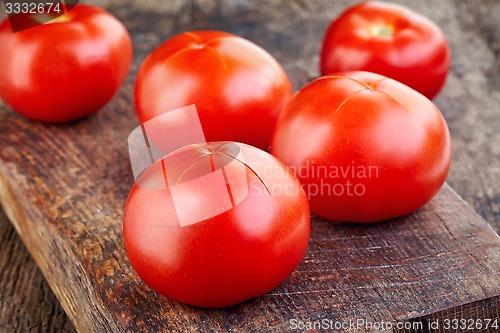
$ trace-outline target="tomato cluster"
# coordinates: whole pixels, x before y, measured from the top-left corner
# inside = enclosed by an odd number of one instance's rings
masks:
[[[91,6],[79,5],[62,16],[34,28],[13,33],[11,25],[7,19],[0,24],[0,97],[16,111],[31,119],[45,122],[56,123],[68,122],[96,112],[110,100],[127,77],[132,62],[132,45],[130,37],[124,26],[115,18],[103,9]],[[36,20],[27,14],[24,20]]]
[[[310,215],[307,197],[297,179],[282,162],[262,150],[243,144],[227,142],[216,142],[186,146],[155,163],[140,176],[130,193],[126,204],[123,229],[125,244],[131,263],[141,278],[154,289],[166,296],[193,305],[208,307],[219,307],[228,306],[267,293],[279,285],[297,266],[303,258],[309,241]],[[164,169],[169,177],[167,186],[164,182]],[[288,190],[277,194],[276,188]]]
[[[321,74],[326,75],[342,71],[360,70],[373,72],[387,76],[407,85],[418,91],[430,99],[434,98],[443,86],[450,67],[450,53],[446,38],[438,26],[425,17],[412,11],[404,6],[376,1],[370,1],[361,3],[350,8],[333,21],[326,32],[321,53]]]
[[[429,99],[435,97],[443,85],[450,66],[450,52],[444,35],[434,23],[402,6],[372,1],[351,7],[331,23],[326,32],[321,53],[321,76],[293,95],[291,85],[283,68],[268,52],[246,39],[221,31],[200,31],[184,32],[164,42],[145,59],[138,72],[135,85],[135,105],[147,149],[170,147],[161,157],[138,176],[125,205],[123,228],[125,246],[132,265],[140,277],[151,287],[167,297],[190,304],[207,307],[229,306],[263,294],[278,286],[300,264],[308,245],[311,212],[335,222],[375,222],[407,214],[420,208],[434,196],[445,181],[450,164],[450,136],[444,117]],[[70,12],[38,27],[12,34],[8,20],[0,24],[0,96],[15,110],[31,119],[49,122],[67,122],[95,112],[109,100],[123,82],[129,70],[132,56],[130,37],[122,25],[104,10],[88,6],[77,6]],[[149,126],[158,118],[192,104],[196,105],[201,136],[179,129],[173,131],[184,137],[179,144],[171,136],[173,124]],[[179,124],[188,117],[175,113]]]
[[[294,95],[281,114],[272,143],[271,152],[296,171],[308,193],[312,212],[334,221],[373,222],[392,218],[412,212],[424,205],[435,195],[445,181],[450,163],[450,139],[447,127],[442,115],[432,102],[417,92],[397,81],[374,73],[358,71],[340,73],[315,80]]]
[[[196,105],[205,136],[207,141],[230,140],[249,144],[264,149],[269,146],[279,113],[292,94],[291,84],[284,70],[272,56],[264,50],[246,39],[225,32],[213,31],[196,31],[183,33],[170,39],[155,50],[145,59],[137,75],[135,97],[137,114],[141,124],[168,111],[192,104]]]

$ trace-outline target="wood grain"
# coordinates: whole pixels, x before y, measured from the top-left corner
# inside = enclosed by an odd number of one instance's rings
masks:
[[[0,210],[0,300],[0,332],[6,333],[13,332],[73,333],[76,331],[39,270],[17,234],[1,209]]]
[[[407,320],[429,316],[451,317],[449,309],[466,308],[483,314],[487,304],[499,304],[499,239],[486,222],[481,220],[448,186],[422,210],[405,218],[371,226],[333,225],[315,218],[309,251],[299,269],[279,288],[265,296],[222,311],[202,310],[167,300],[148,289],[131,270],[121,241],[121,220],[124,201],[133,181],[126,151],[126,136],[137,124],[133,114],[132,85],[134,75],[145,56],[162,41],[185,29],[223,29],[247,37],[270,51],[287,68],[296,89],[317,75],[318,53],[323,32],[328,21],[353,1],[283,1],[104,1],[105,5],[126,24],[132,34],[135,50],[133,70],[128,82],[112,102],[97,114],[68,126],[49,126],[30,122],[14,114],[5,105],[0,105],[0,198],[10,219],[79,332],[135,332],[288,331],[291,318],[309,321],[328,319],[343,321],[364,318],[371,321]],[[495,25],[500,5],[492,1],[426,1],[400,1],[437,21],[450,39],[453,55],[452,73],[446,87],[436,102],[447,118],[452,132],[454,159],[449,181],[490,223],[499,228],[499,154],[498,33]]]
[[[168,332],[176,330],[184,332],[210,332],[214,330],[244,332],[259,330],[281,332],[290,329],[290,320],[318,321],[325,318],[344,322],[360,318],[374,322],[410,319],[483,299],[499,297],[500,293],[498,263],[500,259],[500,240],[487,223],[480,218],[446,185],[438,196],[422,210],[404,218],[369,226],[335,225],[314,217],[311,243],[304,261],[285,283],[269,294],[225,310],[204,310],[176,303],[154,293],[139,280],[130,267],[121,242],[121,222],[122,208],[131,179],[124,144],[114,142],[119,133],[126,132],[130,117],[109,108],[95,116],[68,127],[48,127],[28,122],[16,116],[6,116],[9,120],[1,125],[2,140],[16,146],[16,142],[23,142],[23,150],[11,149],[7,159],[2,152],[0,197],[8,208],[7,213],[24,240],[79,332]],[[83,154],[68,154],[73,150],[82,150]],[[92,136],[85,132],[92,127]],[[107,126],[104,132],[99,126]],[[30,177],[22,176],[34,172]]]

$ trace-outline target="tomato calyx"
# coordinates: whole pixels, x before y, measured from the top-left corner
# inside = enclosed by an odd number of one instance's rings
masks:
[[[395,27],[392,25],[376,25],[371,27],[370,31],[370,35],[373,37],[390,37],[394,36],[395,32]]]
[[[52,17],[52,15],[46,13],[47,17],[35,16],[34,15],[34,20],[38,21],[41,24],[46,25],[55,24],[64,23],[72,21],[72,17],[66,13],[66,14],[54,18],[49,20],[48,22],[46,19],[48,17]]]
[[[249,175],[261,184],[265,193],[271,197],[271,191],[255,169],[250,164],[246,163],[238,145],[231,142],[208,142],[210,143],[196,144],[189,145],[167,155],[161,159],[161,164],[152,167],[158,175],[163,175],[163,177],[158,177],[154,184],[148,181],[141,176],[135,182],[142,187],[165,188],[178,185],[205,177],[210,174],[220,172],[228,191],[229,196],[233,197],[234,186],[245,186]],[[174,171],[179,165],[183,165],[183,171],[179,173]]]
[[[59,16],[43,13],[44,14],[40,13],[36,15],[32,15],[32,19],[38,23],[42,25],[46,25],[63,23],[70,22],[72,21],[72,17],[67,14],[67,13],[63,15]]]
[[[220,154],[228,158],[232,161],[236,162],[240,164],[254,176],[255,176],[257,180],[261,183],[265,190],[268,195],[271,196],[271,192],[268,187],[263,180],[253,168],[242,160],[238,158],[238,157],[231,154],[223,151],[224,147],[220,147],[217,151],[212,151],[209,146],[209,144],[208,143],[206,149],[210,151],[210,155]],[[227,179],[226,180],[226,184],[229,186]]]

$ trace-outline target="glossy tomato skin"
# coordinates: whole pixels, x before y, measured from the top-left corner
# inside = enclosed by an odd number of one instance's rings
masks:
[[[432,102],[416,91],[394,80],[370,72],[346,72],[317,79],[295,94],[282,112],[271,146],[271,152],[294,170],[309,196],[311,211],[332,221],[361,222],[373,222],[393,218],[415,211],[426,203],[438,192],[445,180],[449,169],[451,154],[449,130],[442,115]]]
[[[337,72],[358,70],[374,72],[390,77],[407,85],[423,94],[430,99],[434,98],[444,85],[450,66],[450,51],[445,36],[438,26],[425,17],[403,6],[379,1],[369,1],[354,6],[348,9],[332,22],[325,33],[321,55],[321,74],[326,75]]]
[[[62,16],[45,24],[23,31],[13,33],[8,20],[3,21],[0,28],[0,97],[16,111],[31,119],[45,122],[56,123],[68,122],[96,112],[109,101],[124,81],[130,68],[132,57],[132,44],[128,33],[123,25],[109,13],[97,7],[78,5]]]
[[[194,150],[187,155],[172,153],[146,170],[133,187],[126,203],[123,226],[125,246],[131,263],[137,273],[151,288],[172,299],[193,305],[213,308],[229,306],[266,293],[278,286],[293,271],[303,258],[309,240],[310,224],[310,213],[307,198],[299,182],[286,166],[268,153],[244,144],[236,144],[241,150],[243,159],[229,163],[223,161],[231,154],[225,147],[236,143],[218,142],[208,144],[213,153],[207,152],[206,145],[189,146]],[[222,206],[227,193],[225,188],[217,188],[214,181],[202,175],[201,166],[206,162],[212,165],[225,164],[226,175],[234,174],[237,169],[243,167],[244,178],[230,180],[233,195],[247,185],[248,192],[244,199],[231,208],[218,214],[194,223],[183,224],[180,217],[188,213],[188,217],[214,207],[210,203],[200,199],[200,192],[209,193],[208,200]],[[162,189],[150,185],[156,182],[163,183],[163,165],[167,165],[167,176],[174,185]],[[184,190],[175,192],[174,187],[180,183]],[[183,176],[190,180],[182,182]]]
[[[222,31],[194,31],[180,34],[163,43],[146,58],[138,73],[135,92],[136,111],[141,124],[165,112],[192,104],[196,105],[207,141],[229,140],[246,143],[264,149],[269,146],[277,118],[280,111],[292,93],[291,85],[285,71],[272,56],[260,47],[243,38]]]

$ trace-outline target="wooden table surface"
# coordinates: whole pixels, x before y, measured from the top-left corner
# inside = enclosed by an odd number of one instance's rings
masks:
[[[445,88],[435,102],[442,111],[449,124],[452,136],[453,160],[448,182],[496,231],[500,231],[500,30],[498,22],[500,15],[500,2],[493,0],[458,0],[434,1],[430,0],[414,1],[396,1],[405,4],[429,17],[441,26],[448,38],[452,49],[452,70]],[[132,34],[136,53],[133,68],[128,81],[114,101],[130,94],[134,76],[142,60],[154,47],[174,34],[184,30],[201,29],[223,29],[241,35],[254,41],[268,50],[283,64],[298,87],[311,78],[318,75],[318,53],[323,33],[330,19],[336,16],[344,8],[355,1],[290,1],[284,0],[268,1],[132,1],[99,1],[122,21]],[[0,213],[0,237],[2,244],[0,251],[0,332],[74,332],[75,330],[17,235],[6,220],[5,215]],[[498,310],[498,299],[492,299],[490,307]],[[0,104],[0,109],[9,113],[6,106]]]

